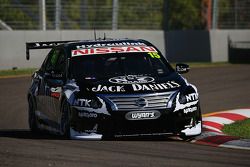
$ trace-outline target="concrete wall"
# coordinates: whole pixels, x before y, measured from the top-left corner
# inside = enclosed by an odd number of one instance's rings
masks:
[[[166,44],[166,56],[170,62],[209,62],[211,61],[211,57],[209,31],[170,31],[165,34]]]
[[[211,53],[211,58],[212,62],[227,62],[228,60],[228,38],[229,36],[231,40],[236,41],[250,41],[250,30],[213,30],[211,31],[210,32]]]
[[[229,35],[233,41],[250,41],[250,30],[223,30],[201,31],[174,31],[166,32],[162,31],[130,30],[119,30],[115,31],[109,30],[98,31],[97,32],[97,37],[103,38],[104,31],[107,38],[140,38],[148,40],[158,47],[163,54],[172,62],[224,62],[228,61],[228,49],[227,47],[228,43],[227,39]],[[29,62],[25,58],[25,42],[57,40],[91,39],[95,38],[92,30],[84,31],[78,30],[80,31],[0,31],[0,69],[9,69],[13,67],[24,68],[35,67],[39,67],[49,50],[35,50],[31,51],[31,57]]]
[[[250,41],[250,30],[212,30],[210,31],[170,31],[165,34],[166,44],[166,53],[167,57],[170,61],[179,62],[228,62],[228,36],[234,41]]]
[[[44,41],[69,40],[88,39],[94,39],[94,32],[91,30],[88,31],[0,31],[0,69],[11,69],[12,67],[25,68],[35,67],[39,67],[47,54],[49,50],[31,50],[30,54],[31,56],[29,62],[25,58],[25,42]],[[119,30],[115,31],[107,30],[97,31],[97,37],[103,37],[105,31],[107,38],[135,38],[133,39],[140,38],[145,39],[157,46],[162,53],[165,53],[165,48],[164,31],[152,31],[132,30],[134,31],[128,30]]]

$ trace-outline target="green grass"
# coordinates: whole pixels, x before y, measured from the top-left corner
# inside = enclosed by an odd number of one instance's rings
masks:
[[[236,122],[232,124],[224,125],[224,128],[222,130],[225,134],[233,136],[238,136],[238,137],[250,139],[250,119],[245,119],[247,120],[240,121],[236,121]]]
[[[30,75],[37,69],[33,68],[24,68],[22,69],[18,69],[12,70],[14,69],[8,70],[0,70],[0,77],[8,76],[12,76],[25,75]]]

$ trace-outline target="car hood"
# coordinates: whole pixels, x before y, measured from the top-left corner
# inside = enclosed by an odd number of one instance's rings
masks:
[[[126,94],[147,93],[153,93],[160,92],[175,91],[181,89],[183,89],[187,84],[186,80],[181,76],[178,74],[174,72],[166,77],[157,77],[145,75],[136,75],[118,76],[106,79],[99,80],[97,81],[93,79],[85,79],[80,81],[76,81],[76,85],[78,85],[80,90],[80,92],[84,93],[99,94]]]

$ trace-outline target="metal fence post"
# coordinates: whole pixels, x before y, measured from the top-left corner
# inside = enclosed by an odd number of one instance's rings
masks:
[[[39,0],[39,16],[40,14],[39,21],[40,29],[42,30],[46,30],[46,7],[45,0]]]
[[[113,0],[113,4],[112,15],[112,30],[116,30],[118,27],[118,15],[119,1],[117,0]]]
[[[55,28],[56,30],[60,30],[61,18],[61,0],[56,0],[55,11]]]
[[[217,29],[218,14],[218,0],[213,0],[213,12],[212,25],[212,29]]]

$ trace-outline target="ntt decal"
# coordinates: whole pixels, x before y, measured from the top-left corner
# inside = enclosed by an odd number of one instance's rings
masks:
[[[150,46],[127,46],[125,47],[114,47],[96,48],[88,48],[84,49],[72,50],[72,57],[88,55],[99,54],[103,54],[118,53],[122,53],[139,52],[157,52],[157,51],[154,47]]]

